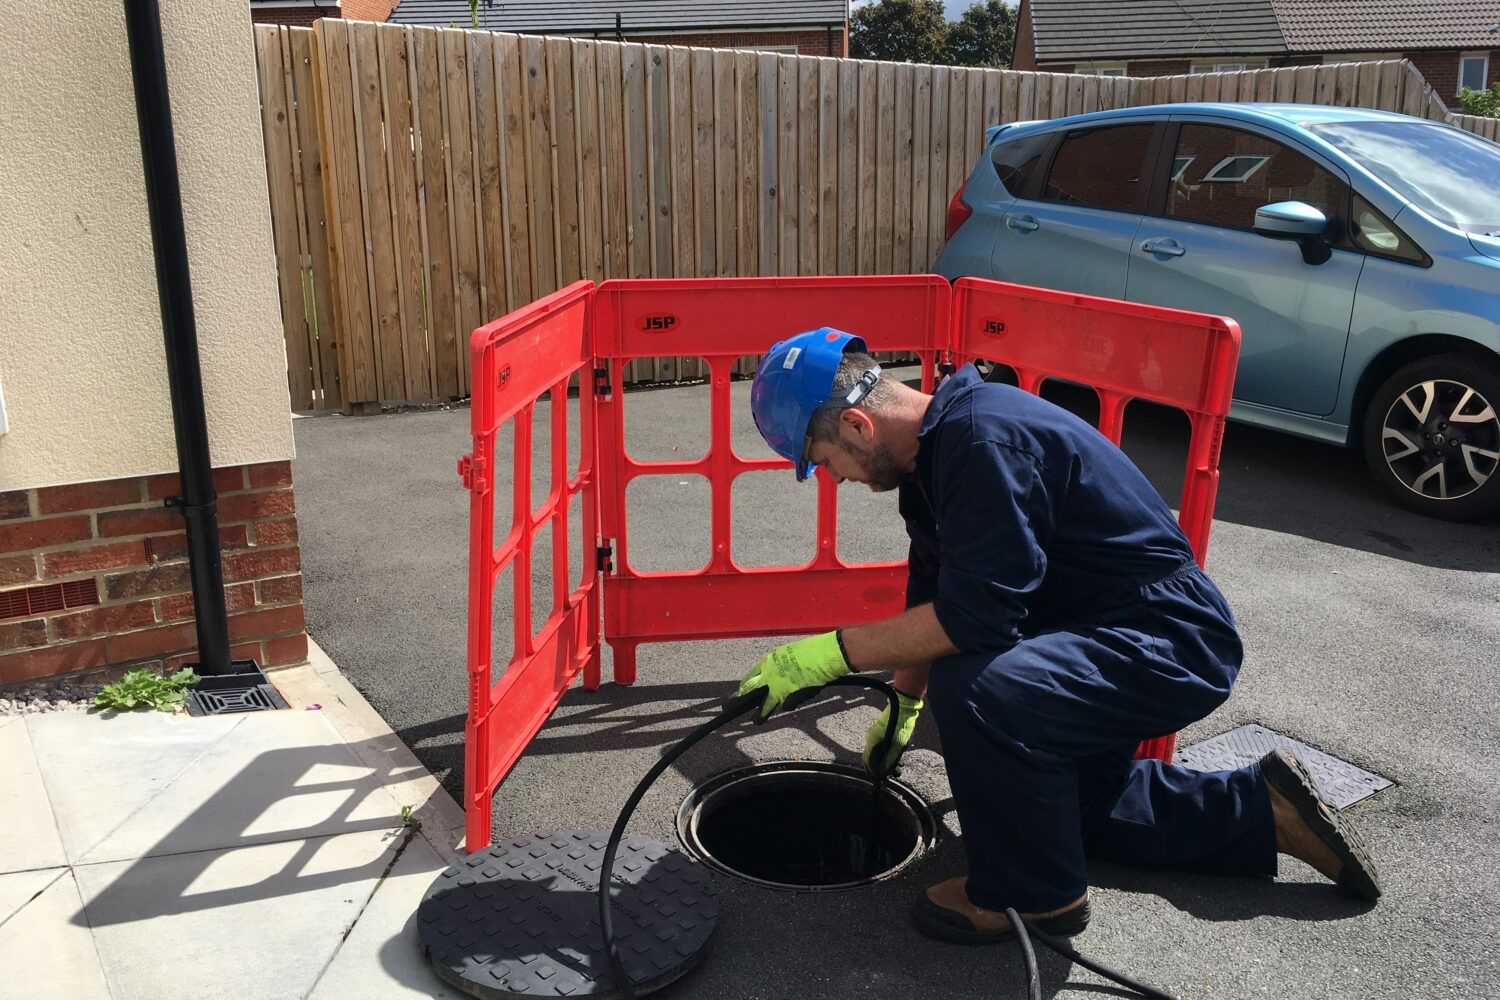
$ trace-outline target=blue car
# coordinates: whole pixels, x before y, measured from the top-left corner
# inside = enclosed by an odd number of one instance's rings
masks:
[[[934,267],[950,280],[968,275],[1228,316],[1240,323],[1243,344],[1231,418],[1339,445],[1361,446],[1372,474],[1397,502],[1427,515],[1458,520],[1488,516],[1500,510],[1500,146],[1448,125],[1381,111],[1278,104],[1180,104],[1127,109],[990,128],[982,157],[949,205],[949,239]]]

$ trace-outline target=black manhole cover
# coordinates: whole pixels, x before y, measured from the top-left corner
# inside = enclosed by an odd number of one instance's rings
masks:
[[[693,790],[680,806],[677,823],[679,836],[689,851],[707,864],[736,878],[772,888],[807,891],[853,888],[894,875],[926,851],[935,840],[936,822],[925,802],[907,786],[887,780],[877,809],[870,779],[861,768],[817,762],[776,762],[750,766],[716,776]]]
[[[439,978],[469,995],[482,998],[618,996],[599,932],[597,886],[608,834],[600,831],[565,831],[512,838],[470,855],[442,873],[425,894],[418,912],[418,929],[425,952]],[[691,970],[705,953],[715,930],[719,907],[709,873],[679,851],[647,838],[625,837],[613,865],[614,921],[617,948],[638,995],[665,987]]]

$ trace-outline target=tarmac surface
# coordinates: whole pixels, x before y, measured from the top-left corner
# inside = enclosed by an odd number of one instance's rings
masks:
[[[1397,782],[1349,811],[1382,867],[1386,896],[1374,907],[1346,897],[1310,869],[1286,858],[1275,882],[1091,865],[1094,923],[1074,943],[1084,953],[1186,997],[1485,998],[1500,996],[1500,920],[1493,902],[1500,877],[1500,669],[1500,523],[1452,524],[1409,514],[1376,495],[1356,454],[1240,425],[1228,430],[1208,567],[1234,607],[1248,651],[1231,701],[1179,737],[1183,746],[1255,721]],[[297,420],[295,469],[309,632],[458,801],[462,801],[468,509],[454,464],[470,448],[468,408],[447,411]],[[698,970],[660,994],[668,998],[995,998],[1024,996],[1021,960],[1014,946],[969,949],[932,942],[917,934],[905,911],[924,886],[964,870],[963,849],[932,721],[925,719],[906,758],[904,779],[934,807],[944,827],[938,848],[896,876],[869,888],[822,894],[787,894],[719,878],[723,911],[713,952]],[[634,687],[607,683],[594,693],[574,686],[497,793],[495,836],[561,829],[608,829],[629,791],[666,748],[711,714],[774,639],[641,646]],[[675,810],[693,785],[738,764],[783,759],[854,761],[876,700],[843,691],[766,727],[736,726],[704,742],[664,775],[638,808],[630,832],[674,843]],[[640,569],[691,569],[708,561],[707,489],[703,480],[668,475],[635,481],[629,492],[631,558]],[[795,564],[812,556],[814,488],[783,473],[744,476],[735,488],[735,558],[752,565]],[[627,450],[640,461],[701,455],[708,442],[708,389],[701,385],[625,393]],[[894,500],[849,483],[840,491],[841,555],[852,561],[904,557],[906,540]],[[1179,494],[1187,423],[1178,415],[1133,405],[1126,418],[1126,449],[1170,500]],[[1039,952],[1044,996],[1074,999],[1126,994],[1048,952]],[[748,419],[748,382],[734,384],[734,444],[743,454],[768,455]],[[532,497],[546,495],[546,402],[538,404]],[[499,536],[509,524],[509,435],[496,454]],[[536,626],[551,605],[550,558],[536,558]],[[509,659],[509,635],[500,627],[494,640],[498,661]],[[510,622],[508,591],[495,600],[496,622]],[[569,464],[576,467],[576,400],[572,400]],[[573,518],[573,576],[582,537]]]

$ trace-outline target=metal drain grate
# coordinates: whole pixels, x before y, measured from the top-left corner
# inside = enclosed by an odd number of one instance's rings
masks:
[[[200,716],[243,713],[283,709],[290,707],[253,661],[235,661],[232,665],[233,673],[204,676],[196,687],[187,693],[187,706],[191,716]]]
[[[1293,749],[1315,777],[1321,794],[1336,808],[1343,809],[1394,785],[1393,781],[1259,725],[1251,724],[1233,730],[1178,751],[1175,762],[1198,771],[1233,770],[1255,762],[1276,747],[1283,746]]]

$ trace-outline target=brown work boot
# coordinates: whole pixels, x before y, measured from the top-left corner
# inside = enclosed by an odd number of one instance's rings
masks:
[[[1321,798],[1312,775],[1292,751],[1279,746],[1260,761],[1275,820],[1277,850],[1305,862],[1352,894],[1371,901],[1378,899],[1382,892],[1376,868],[1367,849],[1349,821]]]
[[[966,894],[966,877],[957,877],[930,887],[913,903],[912,916],[919,930],[929,937],[960,944],[988,944],[1014,939],[1015,933],[1005,912],[988,910],[975,905]],[[1062,908],[1042,913],[1021,913],[1028,924],[1054,936],[1069,937],[1082,932],[1087,926],[1090,916],[1088,896],[1087,891],[1079,899]]]

